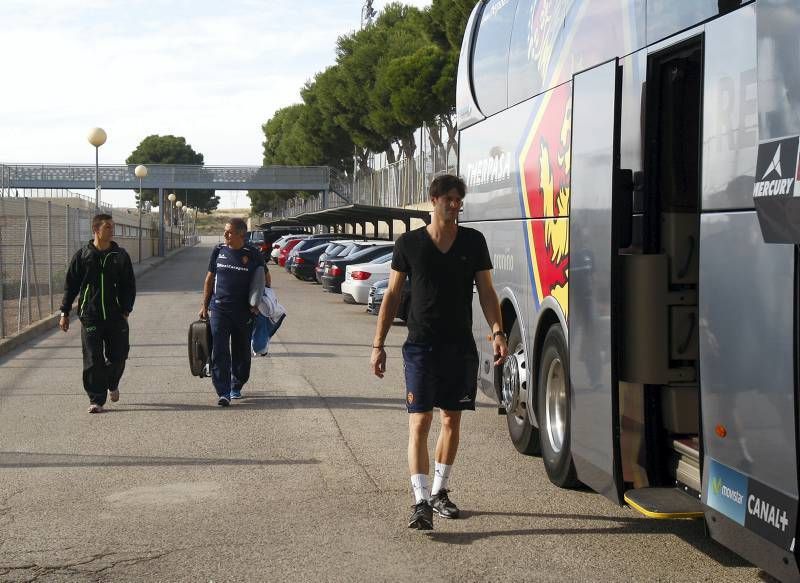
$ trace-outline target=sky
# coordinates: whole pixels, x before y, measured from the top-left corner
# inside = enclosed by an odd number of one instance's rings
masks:
[[[109,137],[99,152],[100,164],[122,164],[146,135],[181,135],[210,165],[261,165],[263,137],[261,127],[277,109],[300,101],[299,91],[307,80],[334,63],[336,37],[359,28],[362,0],[103,0],[0,0],[0,42],[2,91],[0,95],[0,163],[94,164],[95,150],[86,140],[90,129],[101,126]],[[103,200],[117,206],[134,205],[133,192],[104,191]],[[245,192],[221,194],[221,208],[250,205]],[[403,0],[407,4],[425,7],[431,0]],[[381,10],[388,0],[373,0],[374,9]]]

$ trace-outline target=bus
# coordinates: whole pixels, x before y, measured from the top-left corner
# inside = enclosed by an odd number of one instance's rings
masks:
[[[703,518],[711,537],[782,581],[800,580],[795,542],[798,522],[798,357],[800,326],[800,191],[797,186],[800,115],[800,0],[481,0],[467,23],[458,67],[456,113],[459,132],[459,172],[469,187],[460,222],[482,231],[489,245],[510,355],[503,367],[494,367],[485,321],[476,315],[472,329],[480,352],[479,387],[497,401],[514,447],[523,454],[540,455],[550,481],[565,489],[583,484],[619,504],[626,504],[652,518]]]

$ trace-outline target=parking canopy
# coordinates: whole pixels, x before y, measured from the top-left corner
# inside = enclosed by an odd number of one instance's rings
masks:
[[[406,231],[410,230],[411,219],[418,219],[424,221],[427,225],[430,221],[430,212],[423,210],[352,204],[343,206],[303,213],[296,216],[268,221],[260,225],[263,228],[280,226],[291,227],[303,227],[319,225],[343,229],[344,225],[351,225],[355,231],[355,225],[361,225],[363,235],[365,231],[365,224],[372,223],[377,233],[377,223],[382,222],[388,223],[389,237],[393,238],[393,231],[394,221],[403,221]]]

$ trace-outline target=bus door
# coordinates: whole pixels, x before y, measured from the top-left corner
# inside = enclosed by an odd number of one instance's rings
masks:
[[[570,433],[572,454],[578,479],[598,492],[617,502],[621,502],[621,488],[618,437],[618,419],[614,297],[618,268],[614,216],[615,170],[618,166],[618,143],[620,70],[618,59],[578,74],[573,77],[572,146],[572,165],[570,210],[569,343],[571,394]]]
[[[700,163],[703,92],[702,73],[702,35],[672,45],[652,50],[648,55],[644,115],[644,172],[641,195],[634,209],[633,243],[620,252],[619,381],[628,398],[636,391],[638,398],[625,401],[642,403],[639,413],[629,410],[624,413],[639,423],[622,425],[622,442],[639,444],[627,452],[622,466],[641,465],[647,475],[626,484],[625,502],[652,518],[702,517],[699,501],[702,459],[699,397],[698,342],[700,323],[698,315],[701,168]]]

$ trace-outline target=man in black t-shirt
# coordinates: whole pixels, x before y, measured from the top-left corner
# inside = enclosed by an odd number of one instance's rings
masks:
[[[250,340],[252,332],[253,313],[264,286],[264,260],[259,250],[245,244],[246,224],[243,219],[235,218],[225,225],[224,235],[225,243],[215,246],[212,252],[204,285],[203,299],[199,316],[203,319],[210,318],[212,344],[211,357],[211,371],[212,381],[218,397],[218,405],[225,407],[230,404],[231,399],[240,399],[242,388],[249,378],[251,362]]]
[[[459,510],[449,499],[448,480],[459,442],[461,411],[474,410],[477,387],[478,356],[472,333],[472,305],[473,283],[477,286],[482,310],[491,328],[496,366],[502,364],[507,354],[506,338],[502,326],[500,306],[491,279],[492,265],[485,239],[479,231],[457,225],[456,220],[466,192],[465,183],[457,176],[445,175],[435,178],[428,191],[434,210],[429,226],[403,234],[395,244],[389,286],[382,301],[370,364],[375,375],[382,379],[386,369],[385,338],[394,319],[406,277],[411,280],[411,303],[408,320],[408,338],[403,346],[409,431],[408,461],[415,503],[408,527],[423,530],[431,530],[433,511],[445,518],[458,518]],[[440,408],[441,428],[435,451],[435,471],[433,485],[429,486],[428,475],[430,468],[427,440],[434,406]]]

